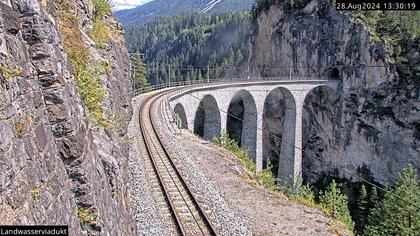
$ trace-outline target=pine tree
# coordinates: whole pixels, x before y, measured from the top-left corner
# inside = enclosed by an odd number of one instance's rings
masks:
[[[357,232],[361,233],[366,223],[368,211],[368,201],[367,192],[364,184],[362,184],[360,188],[359,193],[357,200],[357,208],[356,208],[354,217],[356,224],[356,228]]]
[[[321,191],[320,194],[320,204],[321,204],[330,211],[330,215],[334,218],[339,220],[345,224],[346,224],[349,229],[353,230],[354,226],[354,222],[352,221],[348,207],[348,203],[347,196],[341,193],[340,189],[337,186],[336,182],[333,180],[325,192]]]
[[[136,84],[136,87],[146,87],[150,85],[148,81],[146,80],[146,76],[147,72],[146,71],[146,67],[142,60],[141,56],[139,52],[135,53],[132,59],[133,67],[133,78]]]
[[[379,197],[378,194],[377,189],[374,185],[371,189],[370,196],[369,194],[368,208],[370,212],[370,209],[374,208],[379,201]]]
[[[372,211],[368,218],[368,222],[369,224],[364,231],[364,235],[419,235],[420,229],[420,211],[418,207],[420,204],[420,197],[419,180],[413,167],[409,166],[403,173],[394,189],[387,188],[389,192],[385,193],[383,201],[377,204],[377,205]],[[405,199],[406,201],[400,200]]]

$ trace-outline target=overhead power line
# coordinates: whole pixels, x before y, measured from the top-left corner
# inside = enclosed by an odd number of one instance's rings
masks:
[[[340,170],[349,175],[354,177],[367,184],[378,189],[379,189],[393,197],[403,202],[415,207],[418,211],[420,210],[420,206],[419,206],[413,202],[403,198],[396,195],[384,188],[376,184],[371,182],[360,176],[357,172],[351,171],[334,164],[332,161],[328,161],[327,164]],[[310,153],[299,147],[273,134],[267,130],[263,128],[262,128],[257,125],[257,129],[262,131],[263,132],[268,134],[268,135],[278,139],[282,142],[283,142],[301,151],[305,154],[309,156],[314,157],[319,160],[322,161],[326,161],[319,157]],[[241,118],[221,109],[218,106],[217,109],[221,112],[226,114],[244,123],[245,121]],[[199,98],[199,97],[192,95],[194,94],[189,93],[188,95],[189,95],[195,99],[199,100],[201,102],[206,102],[206,101]]]

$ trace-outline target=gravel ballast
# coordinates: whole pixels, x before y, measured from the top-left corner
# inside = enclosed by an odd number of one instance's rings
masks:
[[[154,192],[149,180],[147,172],[144,165],[144,158],[148,158],[147,152],[144,146],[139,123],[139,110],[142,103],[149,95],[145,95],[143,96],[138,96],[132,100],[133,116],[128,128],[128,136],[130,141],[129,158],[129,167],[131,179],[130,184],[131,201],[136,221],[137,229],[139,235],[166,235],[165,225],[161,219],[154,196]]]

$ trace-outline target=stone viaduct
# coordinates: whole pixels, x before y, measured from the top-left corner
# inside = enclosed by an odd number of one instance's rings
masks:
[[[204,114],[202,135],[204,139],[210,140],[228,129],[228,110],[233,100],[242,100],[243,110],[241,140],[241,146],[249,149],[252,158],[256,165],[257,171],[261,171],[263,167],[263,132],[268,132],[263,130],[263,120],[266,98],[274,91],[281,92],[285,99],[286,110],[283,125],[283,130],[279,165],[278,178],[284,181],[289,180],[292,176],[295,179],[300,178],[302,173],[302,139],[303,107],[306,97],[310,91],[317,87],[324,87],[336,91],[338,84],[336,81],[324,80],[284,80],[284,81],[244,82],[235,83],[210,85],[181,90],[174,94],[169,98],[169,102],[172,112],[180,117],[182,122],[182,127],[194,132],[196,127],[193,126],[197,122],[199,106]]]

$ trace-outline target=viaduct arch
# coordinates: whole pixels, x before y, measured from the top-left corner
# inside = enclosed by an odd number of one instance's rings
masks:
[[[223,132],[229,131],[228,122],[228,113],[231,106],[241,100],[242,102],[243,111],[239,113],[242,121],[240,136],[241,146],[250,149],[250,155],[256,164],[257,171],[261,171],[263,167],[264,145],[264,111],[266,107],[267,98],[273,94],[278,93],[282,93],[285,103],[285,109],[283,125],[281,149],[278,167],[278,178],[283,181],[287,181],[291,178],[295,180],[302,178],[302,140],[303,106],[307,95],[315,88],[323,86],[335,91],[338,85],[336,81],[320,80],[305,80],[301,81],[274,81],[239,83],[201,86],[188,89],[170,97],[169,102],[172,111],[176,112],[174,109],[177,104],[181,104],[185,109],[186,122],[188,129],[192,132],[198,133],[201,125],[202,127],[202,137],[209,140]],[[204,114],[204,118],[197,116],[200,112]]]
[[[184,107],[181,103],[177,103],[174,108],[174,112],[176,115],[180,120],[180,124],[182,129],[187,129],[188,127],[187,119]]]

